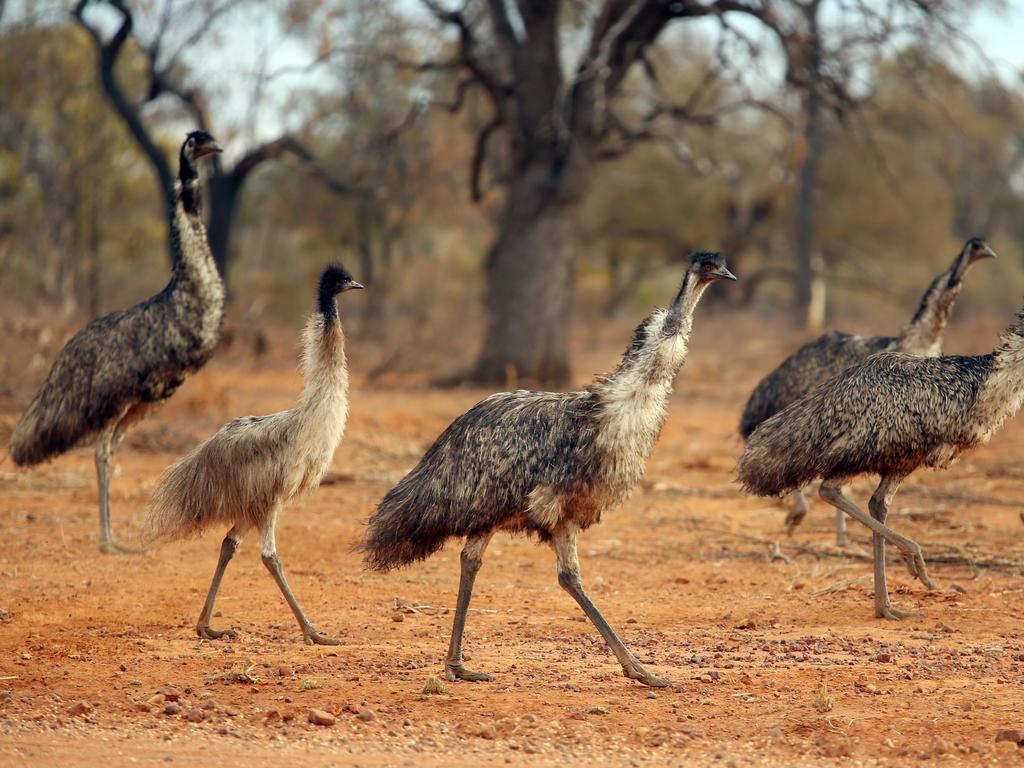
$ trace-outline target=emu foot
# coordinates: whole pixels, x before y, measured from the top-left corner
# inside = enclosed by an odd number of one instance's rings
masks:
[[[887,602],[881,605],[876,605],[875,613],[877,618],[883,618],[889,620],[897,621],[906,618],[913,618],[925,616],[924,612],[910,611],[906,611],[896,608],[891,603]]]
[[[656,688],[663,688],[671,686],[670,682],[651,673],[644,668],[637,658],[631,655],[628,663],[623,665],[622,669],[624,676],[630,679],[635,680],[645,685]]]
[[[225,636],[231,639],[237,638],[237,631],[231,628],[222,630],[215,629],[207,625],[199,625],[196,629],[198,636],[203,639],[211,640],[215,640]]]
[[[333,638],[323,634],[318,631],[311,626],[304,628],[303,632],[304,640],[307,645],[327,645],[334,646],[343,644],[340,639]]]
[[[902,553],[911,576],[918,579],[930,590],[935,588],[928,574],[924,558],[921,549],[916,543],[912,543],[912,545]]]
[[[100,553],[105,554],[144,554],[145,550],[141,548],[133,548],[124,546],[113,541],[101,541],[98,546]]]
[[[490,674],[482,672],[477,672],[467,669],[460,663],[446,663],[445,668],[445,679],[451,682],[458,680],[473,682],[490,681],[492,678]]]

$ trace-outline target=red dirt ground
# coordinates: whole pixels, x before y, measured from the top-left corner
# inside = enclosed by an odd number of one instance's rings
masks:
[[[734,429],[745,393],[796,339],[722,344],[721,325],[702,317],[644,486],[582,538],[584,583],[629,646],[674,687],[656,692],[626,680],[594,629],[556,582],[552,552],[524,538],[496,537],[478,581],[466,637],[470,666],[494,673],[493,682],[448,684],[448,694],[424,695],[424,681],[441,670],[458,580],[458,544],[420,565],[389,575],[367,573],[350,550],[375,502],[454,416],[487,393],[473,390],[384,389],[355,382],[348,433],[334,460],[334,482],[284,514],[277,540],[292,586],[317,628],[343,638],[341,647],[306,647],[250,539],[230,566],[218,602],[220,624],[241,630],[236,641],[199,641],[193,629],[214,566],[222,531],[134,556],[98,555],[94,472],[89,448],[34,470],[15,472],[9,460],[0,469],[0,765],[232,764],[237,765],[719,764],[724,765],[917,764],[926,759],[982,765],[1024,765],[1024,750],[995,738],[1000,729],[1024,728],[1024,544],[1022,538],[1024,423],[1014,419],[993,441],[947,472],[912,476],[897,498],[892,525],[921,543],[939,589],[928,592],[895,560],[889,581],[897,603],[925,611],[925,617],[892,624],[872,618],[868,536],[851,523],[854,545],[844,553],[832,547],[832,513],[820,501],[794,538],[784,536],[780,503],[743,496],[731,479],[741,446]],[[127,544],[139,532],[147,499],[163,467],[230,417],[291,407],[301,384],[290,363],[256,363],[217,359],[127,439],[111,489],[115,527]],[[621,343],[600,343],[578,366],[584,372],[612,367]],[[0,400],[0,420],[12,426],[25,402],[19,395]],[[989,348],[999,323],[994,320],[968,339],[966,346]],[[316,726],[306,720],[312,707],[335,714],[334,726]],[[863,504],[871,487],[864,481],[852,489]],[[248,674],[248,681],[224,682],[230,671]]]

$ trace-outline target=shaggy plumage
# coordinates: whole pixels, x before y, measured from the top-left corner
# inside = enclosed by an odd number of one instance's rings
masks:
[[[901,481],[922,465],[941,469],[971,447],[988,440],[1007,418],[1018,410],[1024,397],[1024,310],[1017,323],[1003,334],[1000,346],[991,354],[976,356],[919,357],[887,351],[853,365],[763,423],[752,435],[739,462],[739,478],[746,490],[762,496],[779,495],[822,477],[821,497],[873,529],[875,549],[875,598],[877,615],[895,619],[903,615],[889,604],[884,571],[884,541],[895,544],[908,560],[912,573],[931,586],[918,545],[884,526],[887,509]],[[871,501],[871,517],[866,516],[841,493],[842,484],[856,475],[879,474],[882,481]]]
[[[575,544],[578,532],[599,521],[603,511],[622,502],[639,480],[665,420],[674,377],[684,363],[694,308],[707,285],[720,278],[734,279],[719,254],[694,254],[675,300],[667,310],[656,311],[641,323],[617,368],[582,391],[565,393],[519,391],[492,395],[455,420],[434,443],[413,470],[385,495],[371,518],[363,548],[368,566],[383,571],[422,559],[439,550],[450,537],[467,537],[458,608],[445,672],[450,679],[486,679],[486,675],[463,669],[460,638],[473,581],[489,538],[496,530],[533,532],[552,544],[556,550],[560,583],[577,599],[613,648],[627,676],[650,685],[666,684],[646,671],[624,647],[583,592],[579,579]]]
[[[175,187],[175,203],[170,212],[170,233],[173,270],[171,280],[160,293],[131,308],[117,311],[91,322],[67,343],[11,436],[11,454],[19,466],[37,465],[97,436],[96,461],[100,487],[101,551],[125,551],[114,543],[109,518],[108,483],[113,451],[127,428],[152,406],[170,397],[189,375],[203,366],[211,356],[219,339],[225,292],[209,247],[201,213],[197,159],[221,149],[209,134],[199,131],[188,134],[181,148],[179,174]]]
[[[913,317],[896,337],[865,337],[837,331],[829,332],[801,347],[761,380],[749,397],[740,419],[740,435],[746,439],[764,421],[820,384],[851,365],[881,351],[894,351],[923,356],[940,355],[944,332],[967,271],[974,262],[995,255],[986,242],[979,238],[970,238],[948,269],[936,277],[923,295],[919,306]]]
[[[976,261],[996,255],[982,238],[970,238],[964,245],[947,270],[936,277],[925,292],[913,317],[896,337],[865,337],[837,331],[829,332],[800,348],[760,381],[746,403],[740,421],[740,434],[746,440],[760,424],[820,384],[852,365],[882,351],[902,352],[922,356],[940,355],[944,331],[968,270]],[[793,508],[787,516],[786,523],[790,533],[801,522],[809,508],[801,489],[797,488]],[[847,544],[845,516],[839,514],[836,522],[837,542],[841,547]]]
[[[166,471],[150,502],[148,522],[153,538],[171,539],[198,534],[211,525],[229,526],[211,589],[197,626],[199,636],[212,639],[227,634],[234,635],[233,630],[214,630],[209,625],[213,604],[223,572],[245,534],[253,529],[260,533],[262,557],[294,611],[307,643],[336,644],[313,628],[300,609],[287,584],[276,550],[275,527],[279,513],[286,502],[317,489],[343,436],[348,410],[348,377],[343,334],[335,304],[337,293],[363,287],[339,266],[331,265],[322,274],[318,296],[318,312],[311,316],[304,331],[302,365],[305,383],[298,408],[266,416],[250,416],[234,419]]]

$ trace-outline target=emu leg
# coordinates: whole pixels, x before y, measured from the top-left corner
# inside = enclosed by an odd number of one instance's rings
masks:
[[[556,554],[559,585],[574,598],[603,637],[622,666],[624,676],[652,687],[668,687],[670,682],[647,671],[636,657],[626,648],[617,635],[585,592],[580,578],[577,542],[579,529],[574,525],[568,525],[559,529],[552,538]]]
[[[875,533],[898,548],[905,558],[909,572],[914,577],[920,579],[929,590],[934,588],[929,577],[921,549],[917,543],[893,530],[861,510],[842,493],[842,478],[831,478],[824,481],[818,492],[823,499],[865,525]]]
[[[105,554],[140,554],[145,550],[122,546],[114,541],[110,516],[109,493],[109,483],[113,462],[113,455],[124,434],[126,415],[122,415],[104,430],[96,444],[95,457],[99,491],[100,535],[99,550]]]
[[[445,676],[448,681],[462,680],[474,682],[491,680],[491,676],[487,673],[472,671],[464,667],[462,645],[466,619],[472,592],[476,576],[482,564],[483,554],[492,536],[492,531],[469,537],[461,553],[460,560],[461,565],[459,590],[450,642],[445,662]]]
[[[897,620],[909,617],[922,616],[922,613],[903,611],[894,607],[890,602],[886,583],[885,540],[880,534],[873,532],[875,611],[876,617]],[[869,502],[869,509],[873,518],[884,525],[888,512],[888,508],[904,476],[884,476]]]
[[[806,516],[809,511],[809,504],[806,496],[802,489],[796,489],[790,496],[791,507],[786,517],[785,522],[787,534],[791,536]]]
[[[228,533],[223,540],[217,565],[205,602],[196,626],[197,635],[201,638],[213,640],[225,636],[234,639],[237,635],[236,629],[231,628],[223,630],[214,629],[210,625],[215,601],[223,575],[229,562],[237,550],[241,540],[241,535],[236,525]]]
[[[276,552],[275,530],[276,520],[279,509],[275,509],[261,536],[262,561],[274,578],[300,626],[306,645],[340,645],[342,641],[322,634],[314,628],[300,607],[284,575],[282,563]]]

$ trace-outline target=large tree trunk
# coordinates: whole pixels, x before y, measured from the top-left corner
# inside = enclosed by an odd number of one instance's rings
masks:
[[[539,168],[535,166],[512,181],[500,221],[498,236],[489,253],[487,266],[485,302],[488,318],[487,331],[474,376],[480,382],[505,385],[526,382],[559,386],[567,383],[569,376],[568,336],[571,311],[571,233],[579,195],[578,188],[568,195],[552,189],[553,185],[567,190],[566,180],[550,166]]]

